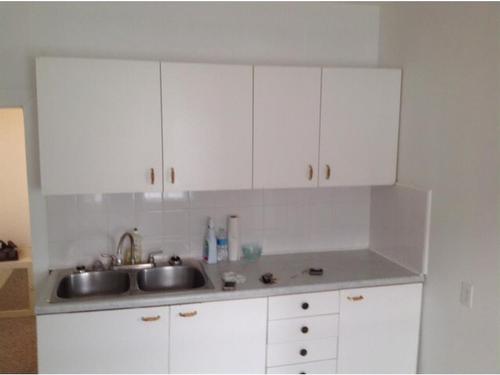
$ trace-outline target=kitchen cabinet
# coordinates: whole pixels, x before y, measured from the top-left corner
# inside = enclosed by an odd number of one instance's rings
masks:
[[[317,183],[320,102],[321,82],[321,68],[308,67],[255,66],[254,71],[254,175],[253,188],[275,188],[316,187]]]
[[[165,190],[205,190],[248,189],[252,188],[252,65],[234,65],[179,63],[162,63],[163,144],[165,176]]]
[[[340,314],[338,360],[338,373],[416,373],[419,334],[422,285],[418,284],[403,285],[343,290],[340,294]]]
[[[160,95],[160,66],[159,62],[65,58],[38,58],[36,62],[36,75],[42,192],[48,194],[111,193],[116,192],[162,192],[161,100]]]
[[[268,310],[267,361],[267,373],[298,373],[307,372],[332,373],[336,371],[339,313],[339,291],[329,291],[327,292],[309,293],[270,297]]]
[[[38,358],[38,371],[42,373],[168,373],[168,361],[169,307],[146,308],[91,312],[48,315],[37,316]]]
[[[240,300],[233,300],[158,307],[47,315],[37,316],[38,357],[39,371],[46,373],[243,373],[415,373],[418,349],[422,284],[411,284],[286,295]]]
[[[248,189],[357,185],[389,185],[395,183],[398,136],[401,71],[394,69],[335,68],[184,63],[43,57],[37,59],[36,71],[42,190],[44,194],[67,194]]]
[[[366,185],[390,185],[395,183],[396,175],[400,99],[401,71],[396,69],[324,68],[322,78],[320,155],[319,160],[319,186]]]
[[[323,361],[309,362],[303,363],[283,366],[271,367],[267,369],[267,374],[335,374],[337,365],[335,360],[327,360]]]
[[[267,298],[252,299],[171,306],[170,353],[170,373],[264,373],[266,364],[266,344]]]

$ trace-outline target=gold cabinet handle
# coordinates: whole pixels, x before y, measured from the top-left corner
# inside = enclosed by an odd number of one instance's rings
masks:
[[[150,168],[150,181],[151,185],[154,185],[155,183],[155,172],[154,168]]]
[[[312,165],[309,165],[308,168],[308,180],[312,180],[313,179],[314,171]]]
[[[141,320],[145,322],[151,322],[160,320],[161,316],[159,315],[155,316],[141,317]]]
[[[364,300],[364,297],[361,295],[357,295],[359,296],[349,296],[346,298],[350,301],[355,302]]]
[[[172,184],[176,183],[175,182],[175,170],[172,166],[172,168],[170,168],[170,179]]]
[[[329,164],[326,164],[326,180],[329,180],[331,176],[331,169]]]
[[[197,315],[197,311],[195,309],[194,311],[184,312],[179,313],[179,316],[184,317],[193,317]]]

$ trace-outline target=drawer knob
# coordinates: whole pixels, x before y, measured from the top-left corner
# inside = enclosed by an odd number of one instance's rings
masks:
[[[307,326],[303,326],[302,328],[301,326],[301,332],[304,334],[308,333],[309,330]]]
[[[307,310],[309,308],[309,304],[307,302],[303,302],[301,306],[303,310]]]
[[[300,355],[304,357],[305,356],[306,356],[308,352],[307,351],[306,349],[301,349],[300,351]]]
[[[306,372],[304,371],[302,371],[298,374],[306,374]]]

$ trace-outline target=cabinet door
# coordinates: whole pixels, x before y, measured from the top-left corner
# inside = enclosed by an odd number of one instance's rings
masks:
[[[317,174],[319,131],[321,68],[295,67],[281,67],[255,66],[254,71],[254,188],[277,188],[310,187],[317,186]]]
[[[56,58],[39,58],[36,65],[41,172],[43,194],[65,194],[162,191],[161,107],[160,98],[160,68],[158,62]]]
[[[319,186],[360,185],[389,185],[395,183],[396,171],[399,117],[401,71],[392,69],[369,69],[325,68],[323,72],[320,147]]]
[[[162,91],[164,150],[166,183],[165,190],[206,190],[229,189],[250,189],[252,177],[252,66],[238,65],[194,64],[182,63],[162,63]]]
[[[168,359],[169,307],[149,308],[119,310],[79,313],[45,315],[37,317],[38,361],[38,369],[40,373],[168,373]]]
[[[171,310],[170,353],[170,373],[265,373],[266,340],[267,298],[255,299],[172,306]]]
[[[405,285],[345,290],[341,291],[339,336],[338,373],[416,373],[420,321],[422,284],[416,284]]]

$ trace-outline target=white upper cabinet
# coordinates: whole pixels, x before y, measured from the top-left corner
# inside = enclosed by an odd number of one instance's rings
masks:
[[[340,294],[340,315],[338,353],[338,373],[416,373],[417,363],[421,305],[422,284],[401,285],[343,290]]]
[[[401,71],[392,69],[323,68],[322,82],[321,131],[320,143],[319,186],[364,185],[389,185],[395,183],[396,173],[399,115],[401,76]]]
[[[42,190],[44,194],[64,194],[162,191],[161,110],[160,87],[160,67],[158,62],[61,58],[37,58],[36,69]]]
[[[254,71],[254,175],[253,188],[277,188],[310,187],[317,186],[318,149],[321,79],[321,69],[308,67],[255,66]]]
[[[62,58],[38,58],[36,66],[42,192],[46,194],[68,194],[248,189],[357,185],[389,185],[395,183],[397,154],[401,76],[401,71],[392,69],[332,68],[306,67],[232,65],[191,63],[160,63],[139,61]]]
[[[250,189],[252,185],[252,66],[182,63],[162,63],[162,90],[165,190],[207,190],[230,189]]]

